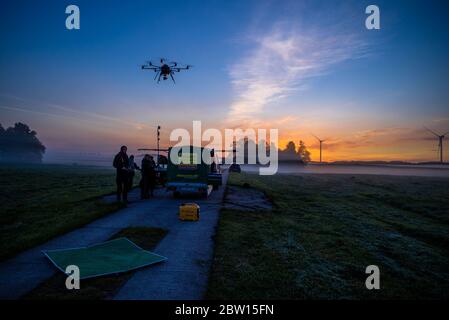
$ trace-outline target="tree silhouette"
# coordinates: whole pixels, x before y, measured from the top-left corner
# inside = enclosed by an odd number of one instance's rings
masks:
[[[301,162],[306,163],[310,162],[310,153],[307,149],[304,142],[301,140],[299,143],[300,145],[298,149],[298,154],[301,161]]]
[[[288,153],[289,154],[296,154],[296,146],[294,142],[293,141],[289,141],[285,149],[284,148],[284,152]]]
[[[36,136],[36,132],[31,130],[27,125],[19,122],[14,125],[14,127],[10,127],[5,130],[0,124],[0,161],[17,162],[42,162],[42,158],[46,148],[39,140]]]

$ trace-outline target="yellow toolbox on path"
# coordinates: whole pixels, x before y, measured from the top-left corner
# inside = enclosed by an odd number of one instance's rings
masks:
[[[198,221],[200,216],[200,206],[195,203],[183,203],[179,208],[179,219],[183,221]]]

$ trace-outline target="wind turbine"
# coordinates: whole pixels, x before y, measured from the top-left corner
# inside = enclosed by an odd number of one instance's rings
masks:
[[[313,134],[312,135],[319,141],[320,147],[320,163],[322,163],[322,143],[326,141],[327,140],[322,140]]]
[[[438,138],[439,143],[438,144],[438,150],[440,154],[440,163],[443,163],[443,141],[445,137],[445,135],[449,133],[449,131],[445,133],[442,135],[440,135],[426,127],[424,127],[424,128]]]

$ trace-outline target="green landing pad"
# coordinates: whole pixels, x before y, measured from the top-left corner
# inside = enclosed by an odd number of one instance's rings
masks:
[[[167,258],[142,249],[127,238],[120,238],[87,247],[66,249],[50,250],[43,252],[57,268],[65,273],[66,267],[70,265],[74,265],[78,267],[80,271],[80,279],[83,279],[125,272],[144,267],[157,263],[165,261]]]

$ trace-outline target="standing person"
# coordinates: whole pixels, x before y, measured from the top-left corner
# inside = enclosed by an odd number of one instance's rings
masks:
[[[154,191],[156,184],[156,164],[153,157],[151,156],[149,156],[150,165],[149,176],[149,186],[150,196],[153,197],[154,195]]]
[[[130,191],[133,187],[133,181],[135,173],[135,170],[140,170],[140,168],[138,167],[134,161],[134,155],[131,155],[129,158],[128,177],[128,183],[127,190]]]
[[[127,155],[127,146],[122,146],[119,153],[114,157],[113,164],[114,168],[116,168],[116,173],[117,195],[117,201],[121,201],[121,197],[123,197],[123,201],[127,204],[128,181],[128,177],[129,159]]]
[[[150,157],[147,153],[142,160],[141,165],[141,174],[142,178],[140,183],[141,191],[141,199],[147,199],[150,197],[149,194],[149,185],[151,164],[150,159]]]
[[[217,173],[217,165],[214,160],[211,164],[211,173]]]

